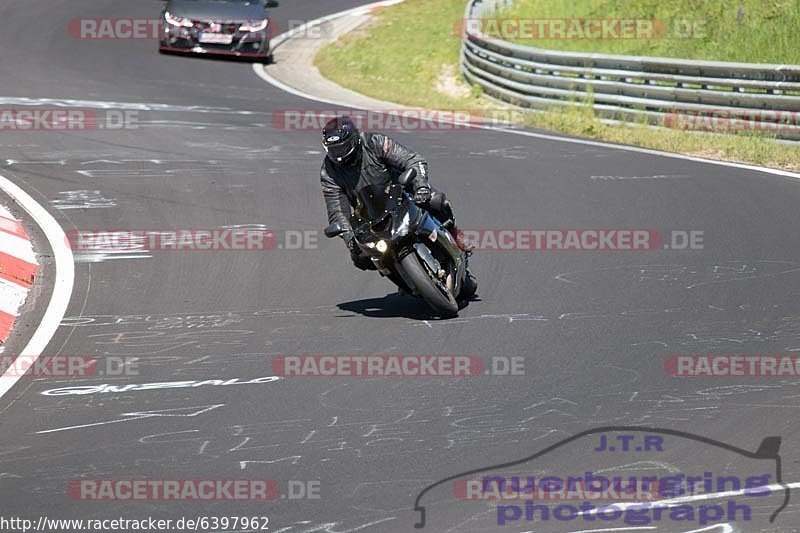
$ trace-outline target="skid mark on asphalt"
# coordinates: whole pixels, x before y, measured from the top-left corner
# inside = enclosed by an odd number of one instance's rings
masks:
[[[105,198],[101,190],[72,190],[58,192],[59,198],[49,202],[57,209],[61,210],[82,209],[95,209],[117,207],[116,200],[112,198]]]
[[[146,364],[169,364],[174,372],[181,371],[180,361],[190,360],[199,365],[219,365],[218,359],[202,359],[204,349],[212,355],[232,354],[247,347],[254,338],[256,332],[265,333],[274,340],[267,341],[268,346],[277,341],[293,342],[294,337],[289,330],[301,329],[306,340],[311,339],[307,319],[311,317],[328,317],[338,309],[329,305],[306,309],[294,308],[267,309],[255,311],[230,311],[215,313],[140,314],[134,315],[99,315],[66,317],[62,322],[62,326],[88,328],[99,332],[86,332],[84,336],[107,355],[160,355],[162,359],[147,357]],[[264,330],[265,319],[291,319],[292,325]],[[184,357],[166,355],[171,351],[192,347],[192,353]],[[243,353],[244,357],[249,360],[257,358],[262,361],[268,356],[263,353]],[[246,329],[241,325],[249,321],[255,329]],[[324,326],[320,326],[320,335],[327,331]]]
[[[665,350],[709,353],[733,350],[744,353],[756,350],[760,352],[790,353],[800,351],[800,313],[772,319],[753,319],[750,327],[743,325],[741,320],[734,318],[725,321],[704,319],[680,325],[684,331],[676,331],[671,337],[632,344],[634,346],[658,345]]]
[[[141,325],[146,326],[150,329],[168,329],[183,328],[198,329],[226,327],[235,324],[241,323],[244,319],[239,312],[221,312],[208,314],[189,313],[181,314],[160,314],[108,315],[90,315],[67,317],[63,319],[61,325],[65,327],[99,327],[120,326]]]
[[[24,160],[6,159],[3,167],[26,167],[40,165],[48,165],[72,167],[71,172],[87,178],[99,179],[150,178],[154,179],[185,174],[208,177],[221,176],[247,176],[285,173],[295,169],[298,162],[307,162],[307,157],[300,154],[296,157],[289,156],[289,151],[284,151],[279,158],[273,149],[234,147],[218,143],[186,143],[190,145],[199,144],[202,149],[208,151],[217,150],[220,159],[169,159],[133,158],[109,154],[101,159],[93,158],[89,160],[73,159],[35,160]],[[102,207],[114,207],[114,205],[89,205],[84,207],[79,201],[83,195],[89,199],[95,197],[102,202],[100,191],[65,191],[61,193],[64,197],[53,201],[54,206],[61,209],[72,209]],[[245,168],[241,163],[242,160],[267,160],[270,166],[257,170]],[[113,198],[108,202],[116,202]]]
[[[83,429],[91,427],[103,426],[111,424],[121,423],[156,417],[176,417],[193,418],[224,406],[226,404],[216,404],[197,407],[187,407],[149,411],[144,411],[125,413],[120,414],[122,418],[103,421],[72,426],[68,426],[52,429],[37,431],[36,434],[42,434],[53,433],[77,429]]]
[[[141,235],[133,235],[127,231],[111,231],[98,234],[91,232],[78,231],[73,234],[76,242],[72,242],[75,263],[98,263],[111,260],[152,258],[145,246],[145,237]]]
[[[262,123],[239,124],[218,122],[205,122],[181,120],[157,120],[149,119],[147,120],[140,120],[137,124],[137,128],[174,128],[182,130],[190,129],[197,130],[204,130],[213,129],[215,132],[220,131],[245,131],[255,129],[264,129],[270,127],[268,124]]]
[[[4,166],[8,167],[17,165],[32,164],[54,165],[58,165],[62,166],[67,164],[67,161],[63,159],[59,160],[29,161],[22,161],[11,159],[6,159]]]
[[[650,316],[656,324],[660,317],[681,315],[692,319],[680,322],[667,333],[642,333],[651,336],[632,342],[631,346],[647,350],[657,349],[656,354],[670,350],[687,350],[691,351],[735,349],[740,351],[748,346],[756,346],[762,351],[773,345],[786,352],[800,351],[800,313],[781,304],[740,304],[729,302],[723,305],[698,304],[667,308],[601,309],[547,315],[532,313],[484,314],[472,317],[464,316],[448,321],[404,321],[406,327],[438,328],[485,321],[496,322],[512,327],[557,324],[572,327],[587,321],[616,321]],[[240,348],[256,326],[269,333],[268,352],[255,351],[238,353],[237,358],[243,361],[264,360],[281,353],[282,342],[290,342],[292,332],[302,329],[308,336],[310,318],[329,316],[330,306],[319,306],[310,308],[289,308],[243,312],[223,312],[205,315],[182,314],[174,315],[148,315],[68,317],[62,324],[68,326],[106,328],[117,326],[130,331],[111,333],[101,332],[88,336],[113,355],[134,353],[138,350],[153,354],[161,354],[162,359],[151,359],[150,364],[168,364],[178,371],[189,367],[182,358],[165,356],[170,349],[182,346],[219,346],[225,344],[224,333],[217,339],[207,336],[192,337],[188,332],[236,327],[228,340]],[[777,317],[771,320],[759,319],[743,323],[751,315],[761,316],[767,313]],[[264,327],[263,320],[280,319],[280,327]],[[196,361],[199,366],[217,364],[217,357]],[[167,331],[175,333],[169,336],[152,334]],[[195,352],[193,360],[203,355]],[[321,326],[319,334],[326,334]]]
[[[487,157],[497,157],[505,159],[524,160],[529,159],[529,147],[517,145],[519,146],[513,146],[496,149],[491,149],[483,151],[469,151],[469,157],[478,157],[482,158]]]
[[[676,179],[687,179],[691,177],[689,175],[667,174],[657,174],[659,175],[639,176],[615,176],[593,175],[589,178],[594,181],[617,181],[640,180],[653,180]]]
[[[186,358],[189,364],[201,364],[207,361],[199,350],[214,350],[224,347],[223,353],[229,353],[247,345],[247,341],[255,332],[250,329],[232,328],[240,325],[247,319],[254,319],[259,313],[220,312],[215,313],[142,314],[132,315],[102,315],[67,317],[62,321],[62,326],[86,328],[101,331],[97,333],[86,333],[85,337],[90,339],[108,355],[115,355],[118,351],[130,355],[148,355],[163,354],[179,348],[192,347],[192,353],[184,358],[176,356],[164,356],[160,359],[148,358],[147,362],[169,364]]]
[[[628,463],[606,468],[596,469],[594,473],[599,474],[619,472],[626,472],[630,470],[644,471],[651,470],[667,472],[671,474],[676,473],[680,473],[681,469],[673,465],[673,464],[661,461],[635,461],[637,462]]]
[[[268,115],[270,112],[238,110],[226,107],[218,107],[183,105],[176,105],[156,103],[128,102],[101,101],[95,100],[14,97],[0,97],[0,105],[11,106],[26,106],[39,107],[43,106],[54,107],[123,110],[181,112],[212,113],[242,115]]]
[[[733,260],[709,265],[697,265],[693,266],[673,264],[631,265],[603,268],[594,270],[567,272],[556,275],[555,279],[566,283],[590,286],[598,284],[660,282],[682,284],[687,289],[715,284],[764,279],[800,272],[800,263],[790,261],[768,260],[758,260],[752,261]]]
[[[345,523],[341,522],[323,522],[317,523],[310,521],[301,521],[289,526],[282,527],[273,533],[354,533],[358,531],[362,531],[380,524],[397,519],[397,517],[387,517],[381,519],[375,520],[345,529],[339,529]]]
[[[337,425],[330,425],[331,417],[323,416],[317,420],[300,419],[229,425],[215,429],[206,427],[168,433],[159,433],[142,436],[139,440],[140,445],[164,447],[189,462],[197,455],[230,462],[242,470],[280,463],[301,464],[307,455],[323,454],[321,462],[331,461],[342,454],[364,458],[396,457],[400,454],[416,454],[435,449],[452,449],[454,443],[467,447],[471,443],[507,437],[512,434],[525,432],[516,423],[509,425],[498,425],[497,418],[503,407],[498,405],[465,410],[455,406],[448,406],[451,418],[443,418],[444,409],[429,409],[422,413],[412,410],[398,414],[388,410],[380,411],[365,418],[363,413],[339,412]],[[440,427],[444,421],[446,429],[444,434],[431,440],[422,429]],[[535,430],[527,434],[526,442],[543,438],[553,431],[549,429],[543,432]]]
[[[537,321],[546,322],[553,319],[543,315],[527,313],[511,313],[507,314],[483,314],[471,317],[466,316],[462,316],[444,321],[440,320],[436,321],[423,320],[423,321],[410,320],[408,323],[415,327],[424,327],[429,328],[450,326],[478,321],[489,320],[498,320],[509,324],[513,323]]]
[[[512,327],[558,324],[580,326],[583,322],[616,321],[651,316],[654,323],[664,316],[682,316],[687,319],[677,324],[670,332],[658,337],[651,333],[647,337],[631,342],[630,346],[664,351],[678,349],[695,350],[734,347],[739,350],[748,345],[758,345],[760,350],[770,344],[779,345],[784,352],[800,351],[800,312],[790,302],[762,304],[728,302],[724,305],[711,305],[705,301],[694,304],[668,308],[646,307],[626,309],[599,308],[573,312],[486,314],[460,317],[446,321],[403,320],[406,327],[432,329],[484,322],[495,322]],[[292,333],[301,330],[308,339],[314,318],[328,318],[337,312],[337,307],[315,306],[307,308],[282,308],[253,311],[225,311],[205,313],[114,315],[92,315],[67,317],[61,322],[64,327],[86,327],[98,330],[84,335],[112,355],[144,353],[156,355],[184,346],[211,347],[229,344],[229,348],[243,347],[256,328],[268,333],[269,341],[265,344],[274,355],[278,355],[282,341],[291,342]],[[249,359],[268,357],[264,352],[244,351],[239,356]],[[179,364],[180,358],[165,360],[171,365]],[[271,320],[280,320],[279,327],[269,325]],[[320,325],[320,335],[326,335],[325,325]],[[197,364],[215,364],[214,360],[201,361]],[[226,329],[217,336],[207,332]],[[759,317],[742,325],[752,315]],[[777,317],[771,320],[760,318],[766,315]],[[195,352],[192,360],[205,355]],[[194,331],[206,332],[195,336]],[[591,279],[580,282],[590,283]]]
[[[197,349],[223,349],[230,354],[231,349],[243,348],[247,346],[246,338],[256,333],[252,330],[229,330],[193,331],[178,333],[169,333],[161,331],[131,331],[88,335],[87,338],[103,349],[107,355],[148,355],[159,354],[184,348],[193,347],[192,357],[197,357]]]
[[[293,455],[275,459],[265,460],[250,460],[240,461],[239,464],[240,469],[243,470],[247,469],[248,465],[252,464],[263,465],[273,465],[278,463],[287,462],[292,465],[297,465],[302,458],[302,456],[298,455]]]
[[[199,162],[162,162],[152,164],[146,163],[140,163],[123,168],[117,166],[113,168],[100,168],[84,170],[75,170],[75,172],[89,178],[123,178],[127,177],[142,178],[156,178],[186,174],[200,176],[204,175],[209,176],[223,175],[227,176],[234,175],[260,175],[261,171],[246,170],[233,164],[212,160]],[[172,168],[168,168],[171,164]]]
[[[5,160],[5,166],[44,165],[46,164],[63,166],[68,165],[73,166],[78,165],[82,166],[87,165],[99,164],[118,165],[130,164],[138,166],[144,164],[162,165],[167,164],[201,163],[216,164],[220,162],[216,160],[180,159],[139,159],[123,158],[121,159],[94,159],[90,160],[72,159],[46,160],[26,160],[28,161],[9,159]],[[74,150],[68,153],[74,155]]]
[[[477,321],[497,321],[510,325],[520,325],[524,326],[531,322],[547,322],[608,319],[624,318],[645,315],[656,315],[664,313],[674,313],[682,310],[675,308],[666,309],[650,308],[612,311],[600,310],[578,311],[548,315],[531,313],[485,314],[473,316],[465,316],[443,321],[411,321],[407,323],[413,327],[423,327],[430,328],[454,326],[458,324],[473,323]],[[698,312],[696,309],[687,308],[682,311]]]

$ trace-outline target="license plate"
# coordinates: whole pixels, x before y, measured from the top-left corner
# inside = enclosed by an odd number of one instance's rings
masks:
[[[201,33],[199,37],[199,42],[203,43],[216,44],[231,44],[233,39],[233,35],[218,33]]]

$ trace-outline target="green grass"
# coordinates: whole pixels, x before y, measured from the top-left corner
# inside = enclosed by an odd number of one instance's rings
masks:
[[[324,48],[316,57],[316,64],[323,74],[334,82],[372,97],[409,105],[424,105],[429,108],[443,108],[477,102],[474,98],[451,98],[432,90],[444,64],[456,66],[461,44],[460,37],[454,30],[455,23],[462,19],[466,4],[466,0],[408,0],[403,3],[377,12],[378,23],[365,32],[358,31],[346,36],[336,45]]]
[[[713,159],[750,163],[800,172],[800,145],[788,145],[762,135],[743,133],[728,135],[710,135],[663,128],[655,128],[642,124],[618,125],[609,125],[598,119],[591,108],[572,107],[565,110],[555,110],[544,113],[527,113],[522,121],[527,125],[558,131],[572,135],[621,144],[633,145],[670,152],[680,153]]]
[[[452,69],[458,78],[460,39],[453,30],[455,24],[462,18],[466,0],[407,0],[401,4],[378,11],[373,25],[349,34],[336,44],[323,48],[316,58],[316,64],[324,76],[339,84],[374,98],[430,109],[457,110],[480,110],[486,114],[501,106],[481,97],[480,90],[473,88],[460,96],[438,92],[437,83],[443,69]],[[608,125],[597,118],[591,110],[576,107],[540,113],[524,113],[520,123],[578,136],[712,158],[752,163],[800,171],[800,147],[783,144],[766,137],[744,134],[708,136],[674,130],[656,129],[643,125]],[[718,0],[695,0],[696,5],[717,4]],[[683,3],[689,0],[658,0],[662,4]],[[633,3],[657,3],[650,0],[629,0]],[[569,4],[561,0],[548,0],[553,4]],[[766,5],[777,4],[772,0],[760,0]],[[589,0],[568,0],[582,5]],[[791,0],[795,6],[800,0]]]
[[[518,0],[509,8],[499,12],[494,16],[517,18],[598,18],[655,19],[666,22],[666,28],[673,28],[676,20],[702,21],[702,36],[687,38],[686,32],[678,31],[682,38],[661,38],[644,40],[586,40],[572,39],[520,40],[518,43],[552,49],[617,54],[644,55],[680,58],[744,62],[790,64],[800,65],[800,38],[797,33],[800,26],[800,0]]]

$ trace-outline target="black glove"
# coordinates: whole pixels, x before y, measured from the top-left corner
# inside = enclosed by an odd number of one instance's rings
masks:
[[[419,204],[426,204],[431,200],[432,194],[431,188],[427,186],[423,185],[416,189],[414,193],[413,199],[414,203]]]
[[[369,256],[362,251],[359,247],[352,231],[347,231],[343,236],[350,253],[351,259],[354,265],[361,270],[376,270],[377,268]]]
[[[360,254],[360,249],[357,244],[353,231],[348,231],[343,234],[343,238],[347,247],[351,254]]]

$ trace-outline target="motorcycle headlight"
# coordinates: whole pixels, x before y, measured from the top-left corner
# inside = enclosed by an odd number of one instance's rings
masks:
[[[252,21],[244,23],[239,27],[240,31],[247,32],[256,32],[264,30],[268,25],[268,19],[264,19],[259,21]]]
[[[386,241],[382,240],[381,240],[376,243],[375,247],[377,251],[381,253],[385,253],[388,249],[388,245]]]
[[[193,27],[193,23],[190,18],[180,17],[175,17],[168,12],[165,12],[164,15],[166,22],[171,25],[181,27]]]

